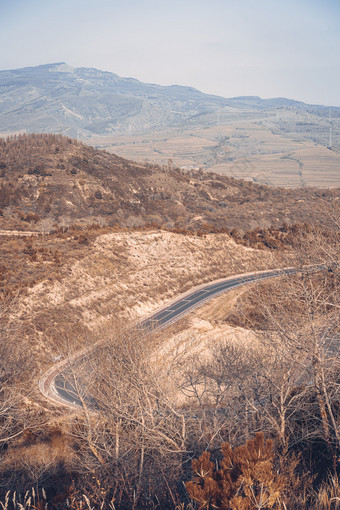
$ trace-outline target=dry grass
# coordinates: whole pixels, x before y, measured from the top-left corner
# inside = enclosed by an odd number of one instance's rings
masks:
[[[340,487],[338,475],[334,475],[329,475],[328,480],[324,481],[318,491],[313,491],[314,500],[315,502],[313,508],[316,510],[334,510],[340,508]]]

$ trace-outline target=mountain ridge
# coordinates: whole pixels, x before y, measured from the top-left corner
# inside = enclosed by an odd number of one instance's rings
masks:
[[[0,139],[0,226],[4,229],[15,229],[30,230],[30,225],[39,230],[50,230],[54,224],[61,225],[98,223],[111,226],[118,224],[127,227],[136,227],[153,223],[169,228],[188,228],[196,230],[209,224],[209,229],[234,228],[246,230],[258,227],[278,226],[284,223],[308,222],[327,226],[328,216],[327,210],[339,199],[339,190],[320,190],[313,188],[290,190],[266,187],[249,182],[203,171],[186,171],[173,167],[136,163],[59,135],[30,134],[11,137],[5,141]]]
[[[184,125],[193,118],[230,109],[250,109],[261,111],[273,108],[292,107],[299,109],[311,109],[319,114],[325,115],[329,108],[321,105],[309,105],[302,102],[284,98],[263,99],[257,96],[241,96],[228,99],[217,95],[206,94],[192,87],[176,85],[164,86],[142,82],[134,78],[123,78],[113,73],[92,68],[70,66],[63,61],[51,64],[44,64],[39,66],[0,71],[0,132],[9,133],[17,131],[62,133],[69,136],[86,138],[98,134],[140,133],[155,129],[178,125]],[[340,107],[332,107],[333,114],[340,117]]]

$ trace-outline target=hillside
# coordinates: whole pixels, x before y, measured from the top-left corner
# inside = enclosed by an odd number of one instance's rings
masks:
[[[179,431],[184,431],[178,451],[180,468],[184,449],[190,459],[211,445],[216,449],[230,432],[235,441],[254,431],[238,425],[244,422],[244,400],[238,395],[240,381],[268,406],[250,426],[270,432],[275,429],[266,425],[266,417],[276,416],[276,399],[262,398],[267,380],[259,387],[256,369],[266,368],[273,381],[267,396],[273,396],[275,384],[282,376],[284,385],[292,362],[296,367],[296,357],[291,361],[288,348],[282,350],[282,359],[275,356],[268,339],[234,322],[241,307],[243,320],[252,319],[252,307],[267,306],[268,295],[276,306],[292,292],[292,279],[279,279],[277,284],[264,283],[257,294],[247,287],[216,298],[176,324],[155,335],[126,330],[121,327],[148,314],[193,286],[223,276],[285,265],[295,254],[289,253],[287,261],[279,251],[258,250],[237,245],[227,234],[187,235],[151,230],[140,232],[124,232],[113,229],[88,229],[82,232],[73,229],[29,238],[5,236],[0,244],[1,288],[0,310],[2,314],[2,353],[3,372],[11,376],[9,390],[2,397],[10,410],[3,418],[2,438],[8,429],[13,436],[2,452],[0,501],[4,501],[10,489],[19,494],[36,485],[53,507],[72,494],[73,508],[86,507],[75,503],[87,497],[97,507],[97,486],[104,501],[112,486],[112,471],[117,466],[126,469],[127,489],[118,478],[117,485],[128,504],[115,507],[129,509],[130,479],[135,483],[137,471],[133,459],[139,450],[143,429],[135,425],[140,416],[147,418],[150,457],[145,469],[145,483],[156,481],[153,491],[164,492],[157,454],[167,466],[168,480],[174,489],[190,475],[177,468],[175,452],[167,450],[167,443],[177,441]],[[47,368],[98,341],[105,344],[75,372],[76,381],[81,382],[81,394],[87,395],[89,387],[100,397],[100,405],[89,421],[87,411],[52,406],[39,392],[37,381]],[[287,423],[295,427],[292,442],[297,437],[304,448],[302,452],[309,461],[308,468],[320,472],[320,448],[312,442],[305,445],[305,421],[299,426],[299,416],[315,408],[313,396],[308,393],[302,408],[300,398],[293,410],[300,414]],[[319,284],[327,277],[335,294],[339,287],[333,273],[325,271],[313,282],[312,295],[307,295],[308,313],[313,303],[310,298],[320,301]],[[311,234],[304,248],[311,246],[321,249],[314,261],[323,260],[330,247],[318,244],[318,237]],[[299,319],[305,296],[298,295],[299,301],[291,303],[292,316]],[[330,313],[319,326],[319,314],[312,320],[323,332],[331,330]],[[307,349],[309,339],[298,321],[297,330]],[[304,290],[308,284],[308,278],[297,278]],[[177,508],[166,501],[160,508]],[[323,430],[316,414],[317,432]],[[120,458],[115,455],[118,436]],[[117,430],[117,418],[121,419],[122,427]],[[289,395],[296,397],[295,385]],[[103,452],[97,461],[96,451]],[[314,384],[306,387],[314,392]],[[283,346],[289,346],[290,336]]]
[[[171,158],[177,167],[200,168],[239,178],[246,178],[261,184],[290,187],[316,186],[321,187],[340,187],[340,108],[312,105],[286,98],[261,99],[257,96],[226,98],[205,94],[193,88],[175,85],[166,87],[144,83],[132,78],[122,78],[115,74],[90,68],[74,68],[64,63],[57,63],[5,71],[0,71],[0,136],[21,132],[58,133],[84,140],[96,147],[105,149],[128,159],[166,165]]]
[[[251,119],[257,116],[264,119],[272,109],[282,112],[277,127],[291,131],[290,121],[299,121],[299,130],[304,131],[302,119],[307,123],[307,132],[311,126],[311,119],[317,117],[328,121],[329,107],[318,105],[311,105],[285,98],[262,99],[256,96],[228,98],[205,94],[191,87],[174,85],[164,86],[144,83],[132,78],[123,78],[115,74],[91,68],[74,68],[63,62],[0,72],[0,133],[24,130],[31,132],[51,132],[86,138],[96,135],[145,133],[152,130],[173,126],[202,127],[226,121]],[[333,107],[332,112],[334,119],[340,119],[340,107]],[[295,119],[287,117],[286,111],[291,110]],[[338,132],[334,135],[334,144],[339,143]],[[325,123],[327,135],[329,125]]]
[[[58,63],[34,67],[0,72],[0,112],[1,116],[0,133],[20,130],[61,133],[69,135],[86,137],[96,134],[104,134],[134,132],[143,132],[147,129],[172,125],[185,119],[211,112],[228,104],[227,100],[220,97],[207,95],[189,87],[173,86],[165,87],[144,83],[131,78],[122,78],[115,74],[88,68],[73,68],[64,63]]]
[[[275,427],[281,387],[286,390],[287,428],[293,433],[286,444],[300,448],[302,470],[290,470],[294,480],[307,473],[306,489],[298,487],[297,494],[309,490],[311,477],[327,471],[333,459],[322,446],[328,442],[318,412],[315,384],[286,384],[298,360],[315,353],[315,332],[323,338],[339,331],[337,262],[339,258],[338,214],[339,190],[272,188],[220,175],[129,161],[62,136],[35,134],[0,140],[0,229],[51,232],[45,235],[25,235],[0,231],[0,288],[2,399],[1,431],[2,452],[0,501],[18,508],[40,508],[42,502],[52,508],[130,508],[140,479],[144,488],[137,508],[159,507],[178,508],[177,502],[187,501],[183,483],[191,478],[190,461],[207,448],[217,450],[225,439],[240,444],[259,430],[276,439]],[[321,263],[328,265],[322,273],[277,279],[277,283],[240,287],[209,302],[157,334],[129,327],[194,286],[222,277],[271,268]],[[96,399],[96,410],[57,407],[39,393],[38,381],[46,370],[66,358],[70,361],[71,379],[76,381],[77,395]],[[337,374],[332,363],[339,361],[337,350],[333,359],[325,358],[327,382],[338,422]],[[247,232],[243,235],[230,228],[247,229],[257,225],[282,224],[307,221],[323,228],[295,225]],[[100,347],[81,363],[72,364],[72,355],[100,341]],[[258,309],[269,310],[275,329],[262,330]],[[311,430],[317,441],[307,441],[304,415],[311,417]],[[251,419],[245,414],[244,395],[257,412]],[[145,451],[147,455],[142,474],[138,467]],[[293,332],[275,320],[286,319]],[[295,332],[300,342],[290,351]],[[277,345],[278,331],[288,335]],[[123,471],[123,479],[112,475]]]
[[[215,174],[198,171],[185,171],[174,168],[133,162],[58,135],[24,135],[0,141],[0,189],[1,229],[37,230],[50,231],[54,224],[65,227],[75,223],[86,224],[96,223],[113,226],[117,223],[126,227],[138,227],[152,223],[169,228],[201,229],[204,225],[206,230],[235,228],[247,230],[259,227],[277,226],[286,223],[306,222],[327,226],[331,206],[339,197],[339,190],[321,190],[310,188],[291,190],[272,188]]]

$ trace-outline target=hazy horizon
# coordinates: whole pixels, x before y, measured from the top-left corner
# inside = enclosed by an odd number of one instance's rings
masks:
[[[316,0],[305,0],[281,2],[274,0],[243,0],[236,4],[228,0],[184,0],[180,1],[128,0],[124,3],[114,0],[60,0],[57,4],[39,0],[0,0],[0,42],[4,50],[0,58],[0,69],[5,70],[62,62],[75,67],[90,67],[153,84],[191,86],[203,92],[225,97],[258,96],[262,98],[283,97],[303,101],[307,103],[340,106],[340,67],[338,53],[340,46],[340,4],[333,0],[327,0],[321,4]]]

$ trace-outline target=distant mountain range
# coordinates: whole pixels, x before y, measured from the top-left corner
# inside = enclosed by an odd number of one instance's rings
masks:
[[[270,109],[292,108],[325,118],[329,116],[329,107],[312,105],[283,98],[269,99],[262,99],[258,97],[239,97],[228,99],[203,93],[193,88],[175,85],[166,87],[152,84],[146,84],[131,78],[122,78],[115,74],[88,68],[73,68],[63,62],[39,66],[5,71],[0,71],[0,133],[7,133],[19,131],[60,133],[79,138],[90,138],[95,135],[138,134],[175,126],[182,126],[186,128],[191,125],[211,123],[211,114],[234,117],[237,112],[259,112]],[[331,109],[333,117],[340,117],[340,107]]]

